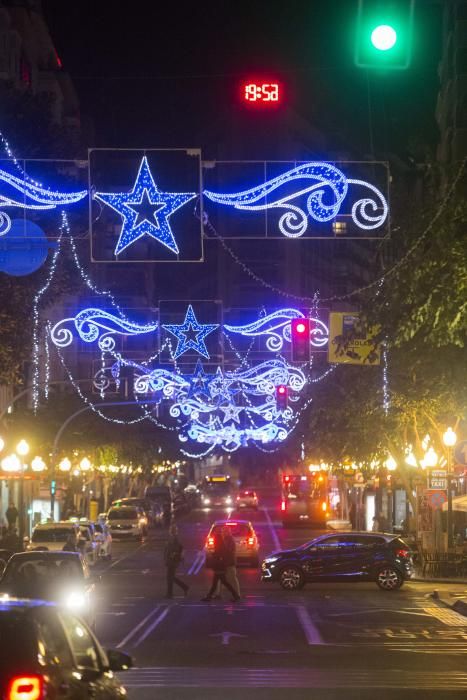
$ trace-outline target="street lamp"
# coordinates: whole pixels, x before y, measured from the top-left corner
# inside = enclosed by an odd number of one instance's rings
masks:
[[[34,472],[42,472],[46,469],[46,465],[42,458],[38,456],[36,456],[31,462],[31,467]]]
[[[84,457],[80,462],[80,467],[83,472],[88,471],[91,467],[92,466],[90,460],[86,457]]]
[[[447,504],[448,502],[447,519],[448,549],[453,547],[453,532],[452,501],[451,478],[452,449],[457,441],[457,436],[451,427],[448,427],[443,436],[443,441],[447,449]]]
[[[24,475],[25,465],[22,459],[20,460],[20,471],[21,469],[20,478],[19,501],[19,538],[21,547],[23,546],[24,530]],[[22,439],[16,446],[16,452],[20,458],[24,458],[29,452],[29,445],[26,440]]]
[[[71,468],[71,461],[66,457],[60,461],[59,466],[60,471],[65,472],[69,472]]]

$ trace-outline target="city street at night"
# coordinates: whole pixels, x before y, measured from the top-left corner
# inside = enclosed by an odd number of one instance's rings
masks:
[[[180,590],[173,600],[165,600],[165,571],[161,560],[165,536],[164,530],[151,531],[144,544],[116,543],[114,561],[102,571],[97,632],[104,645],[126,650],[134,656],[136,668],[121,675],[131,698],[219,698],[261,697],[282,698],[285,687],[290,698],[340,698],[345,689],[345,698],[392,698],[425,697],[435,698],[464,697],[467,687],[465,656],[467,649],[467,619],[432,599],[433,588],[446,592],[467,590],[467,584],[409,582],[396,592],[382,592],[372,583],[353,584],[315,583],[296,593],[285,592],[276,584],[260,583],[258,570],[238,567],[243,601],[233,604],[227,591],[223,592],[224,601],[200,602],[209,587],[211,572],[203,567],[202,548],[211,522],[226,515],[222,512],[195,510],[179,522],[180,538],[185,546],[185,561],[180,570],[190,589],[186,599]],[[251,518],[260,541],[262,555],[279,548],[295,547],[318,534],[310,529],[284,529],[279,522],[275,494],[269,491],[258,513],[232,512],[230,517]]]

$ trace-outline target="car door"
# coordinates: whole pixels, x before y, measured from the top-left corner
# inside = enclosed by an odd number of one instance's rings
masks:
[[[89,628],[84,622],[70,613],[60,612],[60,618],[68,640],[78,674],[81,678],[83,694],[78,698],[98,700],[113,700],[119,696],[116,691],[117,684],[113,679],[113,674],[108,671],[107,662],[105,654]]]
[[[321,540],[315,541],[300,554],[300,558],[302,569],[307,579],[311,579],[334,578],[338,564],[338,558],[339,536],[331,536]]]

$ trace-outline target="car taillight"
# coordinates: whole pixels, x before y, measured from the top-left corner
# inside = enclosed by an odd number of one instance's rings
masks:
[[[281,511],[285,511],[286,509],[286,502],[283,500],[281,503]]]
[[[253,546],[255,543],[255,538],[253,537],[249,537],[247,541],[247,542],[249,546]]]
[[[240,496],[237,496],[236,500],[239,501],[240,500]]]
[[[326,502],[322,502],[322,507],[321,505],[323,512],[325,512],[327,511],[327,504]]]
[[[410,556],[410,550],[406,549],[397,549],[395,553],[398,557],[406,558]]]
[[[32,674],[30,675],[26,675],[16,676],[11,679],[9,683],[6,698],[6,700],[41,700],[43,697],[43,677],[40,675]]]
[[[207,546],[209,547],[213,547],[215,543],[214,537],[208,537],[207,540]]]

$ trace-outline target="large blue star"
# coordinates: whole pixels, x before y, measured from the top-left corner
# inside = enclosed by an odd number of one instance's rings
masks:
[[[115,251],[115,255],[119,254],[134,242],[146,234],[152,237],[178,255],[179,250],[168,221],[169,217],[178,209],[195,197],[197,193],[168,193],[159,191],[152,176],[146,157],[145,155],[141,162],[136,180],[133,189],[127,193],[95,193],[94,197],[114,209],[124,220]]]
[[[217,324],[199,324],[196,318],[193,308],[189,304],[183,324],[165,324],[162,327],[177,338],[178,342],[174,355],[175,359],[189,350],[194,350],[209,360],[210,357],[203,338],[220,326]]]

